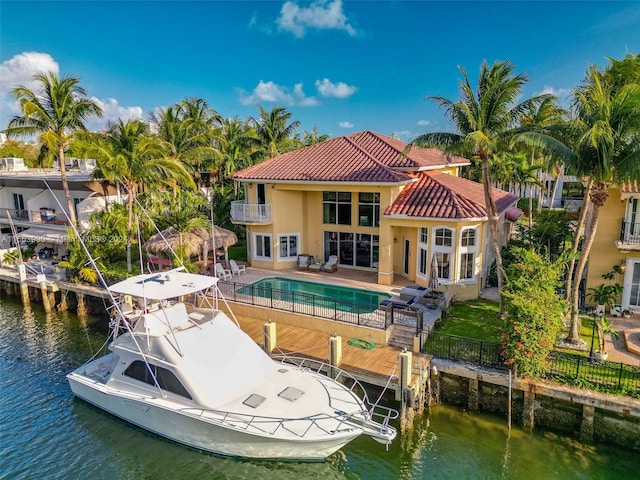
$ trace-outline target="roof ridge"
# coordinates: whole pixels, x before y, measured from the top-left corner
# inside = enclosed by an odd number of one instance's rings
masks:
[[[439,185],[446,190],[456,210],[459,214],[463,214],[462,199],[467,202],[470,202],[477,206],[481,206],[481,209],[486,210],[486,206],[482,205],[479,205],[471,199],[465,196],[464,197],[456,191],[455,191],[448,185],[438,180],[436,177],[440,175],[449,175],[442,172],[435,172],[427,171],[423,173],[428,176],[435,182]],[[455,177],[458,178],[463,178],[461,177]]]
[[[399,177],[400,176],[399,172],[395,169],[386,165],[375,158],[372,153],[363,148],[358,144],[350,137],[358,134],[351,134],[353,135],[344,136],[345,140],[358,150],[367,156],[371,160],[376,164],[382,167],[387,171],[392,172],[395,176]],[[364,132],[369,132],[368,130]],[[363,133],[362,131],[358,133]]]

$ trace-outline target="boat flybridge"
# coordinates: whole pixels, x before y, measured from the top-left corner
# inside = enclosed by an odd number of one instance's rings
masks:
[[[362,386],[345,372],[333,368],[333,379],[322,373],[327,366],[301,359],[278,361],[268,356],[225,312],[218,308],[218,302],[226,302],[217,287],[218,278],[187,273],[181,268],[167,272],[138,275],[109,287],[116,312],[108,354],[92,360],[67,375],[71,389],[76,396],[126,421],[174,441],[209,452],[239,457],[319,460],[327,457],[361,434],[365,434],[387,445],[396,437],[396,431],[388,422],[398,416],[396,411],[370,403]]]

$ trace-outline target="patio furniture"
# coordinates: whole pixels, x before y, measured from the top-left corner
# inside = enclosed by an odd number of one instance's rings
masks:
[[[319,272],[322,270],[324,263],[325,262],[317,263],[315,261],[311,263],[309,263],[308,268],[310,271],[314,271]]]
[[[246,269],[245,265],[238,265],[236,261],[234,260],[229,260],[230,268],[231,266],[231,271],[233,275],[239,275],[243,273],[247,274],[246,273]]]
[[[231,270],[224,268],[222,264],[216,262],[215,267],[215,273],[217,277],[223,280],[230,279],[232,278],[232,274]]]
[[[301,254],[299,255],[298,256],[298,270],[309,270],[309,262],[310,256],[306,254]]]
[[[322,271],[328,272],[332,273],[337,271],[338,267],[338,256],[336,255],[330,255],[327,262],[322,265]]]

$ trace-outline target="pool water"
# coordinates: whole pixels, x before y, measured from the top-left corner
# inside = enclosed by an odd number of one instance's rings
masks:
[[[268,277],[241,288],[236,292],[244,294],[251,294],[262,297],[293,301],[297,303],[309,304],[313,303],[323,306],[349,312],[356,311],[363,313],[371,312],[377,309],[381,302],[392,297],[386,293],[332,285],[275,277]]]

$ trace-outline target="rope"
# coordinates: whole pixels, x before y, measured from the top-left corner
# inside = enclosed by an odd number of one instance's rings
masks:
[[[361,338],[353,338],[348,341],[348,344],[354,347],[359,348],[365,350],[373,350],[375,347],[375,343],[369,341]]]

